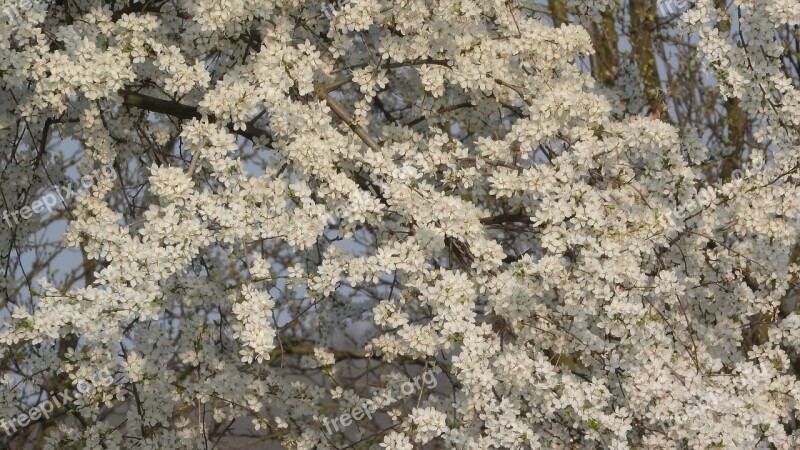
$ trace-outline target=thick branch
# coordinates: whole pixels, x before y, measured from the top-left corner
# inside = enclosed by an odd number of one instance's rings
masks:
[[[363,126],[356,124],[350,115],[339,102],[330,97],[330,95],[326,92],[322,92],[321,95],[334,114],[348,126],[362,141],[366,145],[375,152],[380,152],[381,148],[377,142],[370,136],[368,131]]]
[[[200,119],[204,116],[196,107],[182,104],[176,101],[166,100],[134,92],[124,90],[119,92],[123,99],[123,103],[128,106],[134,107],[148,111],[168,115],[183,120]],[[248,123],[245,130],[234,130],[232,123],[226,125],[232,132],[248,139],[252,140],[258,137],[270,136],[270,133],[262,129],[256,128],[252,123]],[[216,123],[216,117],[208,114],[207,118],[210,123]]]
[[[505,223],[521,222],[522,223],[530,223],[531,221],[529,216],[520,214],[503,214],[482,218],[480,220],[481,223],[485,225],[493,225]]]

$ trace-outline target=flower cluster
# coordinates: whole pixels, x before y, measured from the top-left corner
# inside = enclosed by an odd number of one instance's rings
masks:
[[[675,21],[655,24],[692,42],[693,61],[719,80],[710,86],[731,119],[725,125],[728,141],[740,117],[753,117],[744,140],[720,144],[712,131],[676,128],[662,114],[647,83],[652,77],[647,55],[638,53],[645,30],[633,30],[636,59],[603,64],[604,38],[616,33],[613,18],[634,14],[609,0],[549,2],[560,5],[547,19],[537,10],[539,3],[483,0],[349,1],[326,6],[297,1],[13,2],[14,20],[0,30],[0,139],[15,146],[0,177],[6,211],[28,204],[39,191],[96,167],[113,167],[58,218],[67,220],[63,246],[81,249],[82,267],[68,273],[45,271],[50,261],[34,264],[38,280],[31,280],[22,255],[40,255],[37,240],[52,223],[43,218],[0,228],[0,262],[9,263],[0,287],[5,292],[0,364],[10,372],[0,393],[0,416],[9,417],[38,392],[54,392],[66,380],[106,367],[118,383],[94,387],[76,406],[74,418],[49,417],[57,426],[42,427],[45,448],[195,448],[253,432],[287,448],[326,449],[360,446],[408,450],[428,444],[432,448],[795,448],[800,444],[800,315],[795,312],[800,236],[800,83],[787,62],[797,34],[780,34],[800,22],[796,0],[698,0]],[[752,163],[744,171],[727,167],[710,168],[709,158],[734,148]],[[413,394],[391,402],[386,395],[407,386],[413,373],[437,373],[436,383],[418,385]],[[348,426],[326,431],[325,417],[347,417]],[[79,148],[65,157],[49,143],[55,139]]]

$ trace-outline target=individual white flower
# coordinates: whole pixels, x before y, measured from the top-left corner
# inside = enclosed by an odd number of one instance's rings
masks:
[[[412,444],[406,435],[402,433],[394,431],[389,431],[384,437],[380,447],[387,450],[411,450],[414,448]]]

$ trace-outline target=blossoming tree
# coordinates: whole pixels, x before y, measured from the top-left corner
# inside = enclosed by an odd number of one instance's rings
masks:
[[[9,0],[0,7],[0,139],[2,146],[0,257],[2,301],[0,414],[3,448],[137,448],[387,448],[798,448],[800,316],[795,313],[800,205],[798,178],[800,123],[800,2],[793,0],[612,1],[608,0],[351,0],[347,2],[284,0]],[[38,404],[80,384],[81,393],[43,417],[32,417]],[[43,195],[78,179],[86,181],[45,212]],[[85,383],[100,371],[112,375],[109,383]],[[432,372],[434,383],[417,382]]]

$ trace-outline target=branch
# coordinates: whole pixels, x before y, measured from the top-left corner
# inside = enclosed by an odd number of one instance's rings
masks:
[[[436,111],[436,115],[441,115],[445,113],[457,110],[463,108],[467,108],[475,106],[470,102],[463,102],[457,104],[446,106],[440,108]],[[412,127],[417,124],[428,119],[429,118],[425,116],[421,116],[405,124],[405,126]]]
[[[493,225],[505,223],[519,222],[524,223],[530,223],[531,221],[530,217],[526,215],[518,214],[512,214],[504,213],[494,216],[486,217],[480,219],[480,222],[485,225]]]
[[[355,123],[347,111],[335,100],[326,92],[320,92],[321,97],[331,109],[333,113],[349,127],[362,141],[366,145],[375,152],[381,152],[381,146],[370,136],[368,131],[362,126]]]
[[[122,89],[119,93],[123,99],[123,104],[152,112],[168,115],[182,120],[201,119],[204,115],[199,111],[197,107],[182,104],[176,101],[166,100]],[[268,131],[255,127],[252,122],[248,123],[245,130],[235,130],[232,124],[226,124],[227,128],[233,132],[250,140],[253,140],[258,137],[272,137]],[[207,115],[208,123],[215,123],[217,118],[213,115]]]

